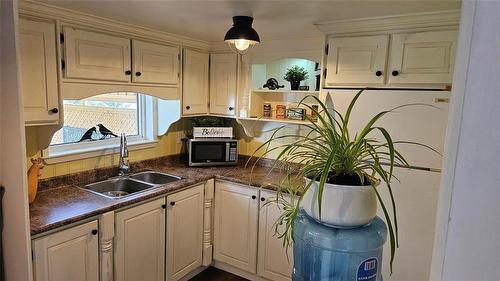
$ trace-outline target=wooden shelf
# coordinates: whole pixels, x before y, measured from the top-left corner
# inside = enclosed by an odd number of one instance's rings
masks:
[[[253,93],[272,93],[291,94],[303,94],[307,95],[307,94],[311,95],[315,95],[320,93],[320,91],[310,91],[290,90],[269,90],[263,89],[261,90],[252,90]]]
[[[284,123],[300,125],[305,125],[310,124],[312,123],[306,120],[299,120],[285,119],[267,118],[243,117],[237,117],[238,120],[254,121],[265,122],[271,122]]]

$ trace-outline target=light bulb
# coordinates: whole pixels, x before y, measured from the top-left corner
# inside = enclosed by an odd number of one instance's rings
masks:
[[[236,48],[237,49],[241,51],[243,51],[249,48],[250,44],[250,40],[244,39],[237,39],[233,41]]]

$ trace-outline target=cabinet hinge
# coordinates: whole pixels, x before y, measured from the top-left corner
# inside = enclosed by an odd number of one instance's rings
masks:
[[[179,52],[178,57],[179,62],[181,59],[181,54]]]
[[[61,44],[64,43],[64,35],[61,31],[60,36],[60,42]]]
[[[65,69],[65,61],[63,60],[61,60],[61,68],[64,69]]]
[[[327,75],[327,69],[325,68],[323,72],[324,79],[326,79]]]
[[[326,44],[325,49],[325,54],[328,55],[329,51],[329,44]]]
[[[208,62],[209,68],[211,65],[211,60],[210,57]]]
[[[31,251],[31,257],[34,262],[34,253],[32,249]]]

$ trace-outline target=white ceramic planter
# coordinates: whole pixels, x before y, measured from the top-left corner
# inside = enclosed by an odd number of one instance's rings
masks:
[[[377,210],[377,201],[376,194],[371,186],[351,186],[330,184],[326,183],[323,191],[322,200],[322,205],[321,220],[319,214],[318,199],[319,182],[314,181],[303,197],[301,205],[307,214],[319,222],[336,227],[345,228],[349,228],[361,226],[367,224],[375,218]],[[311,180],[305,178],[307,185]]]

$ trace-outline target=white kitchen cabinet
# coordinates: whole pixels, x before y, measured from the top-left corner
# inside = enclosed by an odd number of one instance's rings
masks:
[[[237,55],[232,53],[226,54],[210,54],[210,113],[215,114],[233,116],[236,114],[237,83]]]
[[[159,84],[178,86],[179,82],[179,66],[180,52],[178,46],[170,46],[144,42],[136,40],[132,40],[132,66],[132,82],[140,83]]]
[[[344,85],[348,84],[352,85],[369,84],[384,84],[386,75],[385,66],[386,66],[389,35],[379,35],[377,36],[345,37],[339,38],[331,38],[328,42],[327,71],[325,82],[326,86]]]
[[[390,62],[388,69],[389,84],[451,84],[452,81],[457,41],[457,31],[449,30],[451,31],[442,31],[411,33],[393,34],[391,43]]]
[[[238,184],[230,183],[222,181],[217,181],[215,185],[215,206],[214,229],[214,260],[228,264],[251,273],[256,273],[257,238],[258,218],[258,189]]]
[[[276,193],[268,191],[261,191],[260,196],[259,224],[258,249],[257,274],[270,280],[277,281],[286,281],[291,280],[291,276],[293,265],[293,247],[288,247],[288,257],[287,252],[282,243],[283,240],[276,235],[274,226],[276,221],[282,213],[282,209],[276,201],[272,201],[276,198]],[[283,227],[279,227],[277,231],[283,231]]]
[[[204,183],[180,192],[167,196],[167,234],[166,238],[167,244],[167,280],[172,281],[178,280],[190,272],[202,265],[203,222],[204,192]]]
[[[183,55],[183,82],[182,93],[183,115],[189,115],[206,114],[208,113],[209,83],[209,55],[206,53],[188,49],[185,49]]]
[[[97,221],[93,221],[55,233],[33,240],[34,273],[36,281],[65,281],[69,280],[76,281],[99,281],[99,275],[98,235],[98,225]]]
[[[130,82],[131,68],[130,39],[94,32],[72,28],[73,27],[63,27],[64,37],[64,43],[63,41],[65,62],[64,73],[64,78],[72,78],[96,80]]]
[[[165,199],[162,198],[127,209],[116,213],[115,222],[115,280],[126,281],[164,281],[165,257]]]
[[[38,21],[24,18],[20,18],[18,35],[20,55],[21,73],[21,88],[23,96],[25,122],[27,125],[34,124],[51,124],[58,123],[59,119],[59,98],[57,80],[56,35],[55,24],[51,22]]]

